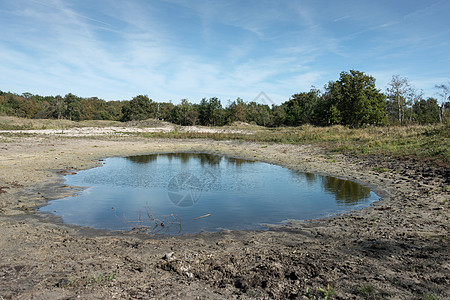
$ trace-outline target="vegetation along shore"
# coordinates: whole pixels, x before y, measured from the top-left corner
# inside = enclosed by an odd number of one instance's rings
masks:
[[[176,105],[169,102],[155,102],[143,94],[128,101],[105,101],[94,98],[81,98],[71,94],[47,97],[29,94],[0,92],[0,299],[342,299],[450,299],[449,223],[450,171],[448,85],[440,87],[444,101],[432,98],[425,99],[408,89],[404,79],[394,76],[386,93],[376,90],[374,78],[359,71],[341,72],[339,80],[329,83],[323,93],[315,89],[294,95],[281,105],[234,100],[224,108],[218,98],[203,99],[198,105],[185,100]],[[100,230],[66,224],[57,216],[42,213],[37,209],[49,201],[78,193],[78,188],[65,185],[62,176],[101,165],[101,161],[106,157],[168,152],[203,152],[268,162],[296,170],[356,181],[372,188],[381,198],[369,207],[326,218],[291,222],[256,231],[239,230],[172,236]]]

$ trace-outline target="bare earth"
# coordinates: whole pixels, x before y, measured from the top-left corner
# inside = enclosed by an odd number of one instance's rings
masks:
[[[328,299],[422,299],[426,296],[450,300],[449,224],[449,169],[415,161],[398,161],[387,158],[363,158],[335,155],[332,159],[323,150],[309,146],[273,145],[232,141],[146,139],[123,135],[106,134],[64,136],[52,132],[27,135],[5,133],[0,136],[0,299],[306,299],[323,298],[327,292],[336,294]],[[165,237],[140,234],[107,232],[62,224],[58,218],[42,215],[33,209],[49,200],[73,194],[76,190],[63,184],[61,174],[98,166],[98,160],[106,157],[176,151],[193,151],[215,153],[270,162],[298,170],[324,174],[354,180],[373,187],[382,199],[370,207],[333,218],[294,223],[266,231],[239,231]],[[169,260],[162,257],[171,251],[173,255]],[[388,168],[387,172],[377,171],[377,167]]]

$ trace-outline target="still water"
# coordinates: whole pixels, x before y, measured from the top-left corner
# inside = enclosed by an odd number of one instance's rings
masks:
[[[208,154],[186,153],[172,153],[108,158],[103,161],[102,166],[66,176],[66,184],[85,188],[75,197],[69,197],[52,201],[40,210],[58,215],[67,223],[102,229],[121,230],[139,229],[152,233],[170,234],[189,233],[204,231],[263,229],[265,224],[278,224],[291,220],[304,220],[327,216],[367,206],[379,197],[368,188],[353,182],[331,177],[293,171],[279,166],[260,162]]]

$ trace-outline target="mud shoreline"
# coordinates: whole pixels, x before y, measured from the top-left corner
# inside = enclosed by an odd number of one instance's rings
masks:
[[[228,141],[148,139],[128,136],[62,137],[56,135],[14,136],[2,137],[0,148],[0,299],[77,299],[177,299],[181,298],[196,299],[299,299],[335,293],[332,297],[339,299],[421,299],[428,295],[450,299],[449,224],[449,170],[415,161],[400,161],[389,158],[363,158],[332,154],[316,147]],[[382,199],[361,210],[330,218],[293,223],[266,231],[236,231],[165,237],[110,232],[67,225],[51,216],[44,217],[33,209],[49,201],[73,194],[74,189],[63,184],[61,172],[74,172],[98,165],[98,160],[106,157],[167,152],[189,152],[212,153],[263,161],[302,171],[352,180],[371,187]],[[174,255],[168,259],[162,258],[171,251]]]

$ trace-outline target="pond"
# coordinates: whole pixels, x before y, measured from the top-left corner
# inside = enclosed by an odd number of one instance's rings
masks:
[[[299,172],[267,163],[202,153],[171,153],[109,158],[102,161],[102,166],[65,176],[66,184],[83,188],[77,196],[51,201],[39,211],[57,214],[66,223],[101,229],[146,231],[150,233],[173,234],[227,230],[248,230],[265,229],[264,224],[281,224],[289,220],[303,220],[324,217],[368,206],[374,201],[378,200],[378,196],[369,188],[353,182],[332,177]]]

